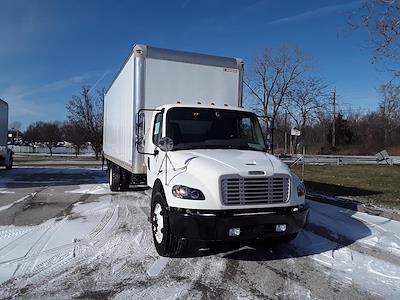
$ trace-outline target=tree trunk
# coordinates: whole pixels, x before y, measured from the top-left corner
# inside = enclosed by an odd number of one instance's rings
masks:
[[[51,158],[53,153],[52,152],[52,148],[50,144],[47,144],[47,146],[50,152],[50,153]]]
[[[95,152],[96,160],[99,160],[99,155],[101,152],[101,148],[102,150],[101,144],[97,146],[92,144],[91,146],[93,151]]]

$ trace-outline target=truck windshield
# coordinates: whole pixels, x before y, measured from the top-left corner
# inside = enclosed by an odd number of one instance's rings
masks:
[[[172,108],[167,113],[167,136],[171,138],[174,142],[174,150],[193,149],[238,149],[249,150],[266,151],[262,132],[257,118],[253,113],[220,109],[192,108]]]

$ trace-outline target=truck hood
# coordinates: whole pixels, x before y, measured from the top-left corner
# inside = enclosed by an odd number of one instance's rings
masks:
[[[286,174],[290,174],[288,167],[282,162],[274,156],[264,152],[244,150],[220,149],[202,150],[183,150],[170,152],[170,156],[176,167],[186,167],[188,172],[199,172],[204,174],[207,172],[212,172],[214,176],[217,175],[217,176],[227,174],[238,174],[242,176],[257,175],[271,176],[275,173]]]

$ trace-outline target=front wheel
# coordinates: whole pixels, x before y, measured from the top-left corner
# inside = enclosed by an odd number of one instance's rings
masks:
[[[183,251],[186,245],[186,240],[176,237],[172,235],[170,230],[167,209],[167,205],[164,197],[162,193],[157,192],[152,196],[151,211],[151,220],[153,239],[156,249],[159,255],[169,257],[179,256]]]

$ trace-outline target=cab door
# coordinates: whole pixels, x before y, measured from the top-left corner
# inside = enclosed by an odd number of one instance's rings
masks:
[[[154,182],[160,172],[160,167],[163,157],[163,152],[159,149],[158,145],[158,141],[162,138],[164,129],[163,123],[164,119],[164,112],[162,111],[155,114],[149,135],[148,143],[146,148],[148,153],[154,153],[154,155],[147,155],[146,165],[147,169],[147,183],[151,188],[154,184]]]

